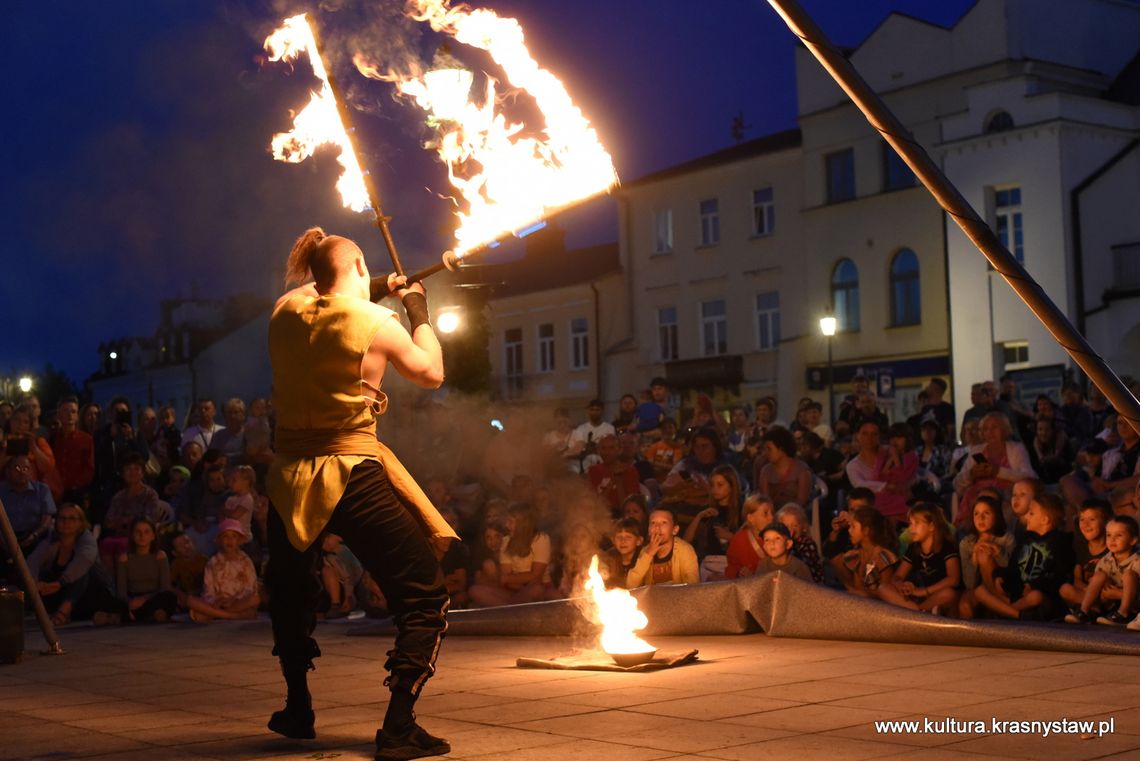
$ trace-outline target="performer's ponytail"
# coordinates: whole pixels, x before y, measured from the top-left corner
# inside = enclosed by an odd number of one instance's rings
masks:
[[[285,277],[285,287],[295,283],[300,284],[310,279],[311,264],[313,256],[326,236],[322,228],[318,227],[312,227],[307,230],[297,239],[289,255]]]

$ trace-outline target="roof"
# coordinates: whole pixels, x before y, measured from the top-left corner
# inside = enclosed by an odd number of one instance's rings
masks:
[[[1108,88],[1105,94],[1106,99],[1132,105],[1140,105],[1140,50],[1123,69],[1122,69]]]
[[[527,238],[526,253],[522,258],[506,263],[465,267],[459,272],[462,285],[486,284],[490,287],[492,299],[539,292],[596,281],[606,275],[621,271],[618,243],[614,242],[567,250],[564,244],[564,231],[555,225]]]
[[[645,176],[631,182],[623,183],[621,190],[699,171],[724,164],[731,163],[758,156],[799,147],[802,143],[801,132],[797,127],[744,142],[688,161]]]

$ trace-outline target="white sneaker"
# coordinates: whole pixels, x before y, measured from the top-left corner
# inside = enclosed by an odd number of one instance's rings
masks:
[[[1126,625],[1126,629],[1133,631],[1140,631],[1140,613],[1133,620]]]

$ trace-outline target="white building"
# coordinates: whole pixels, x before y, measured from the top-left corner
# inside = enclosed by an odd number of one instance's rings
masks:
[[[634,330],[639,362],[630,384],[660,371],[686,389],[715,388],[722,403],[774,390],[786,408],[806,392],[825,390],[827,350],[817,319],[832,308],[841,326],[833,342],[837,392],[858,371],[878,377],[881,389],[895,392],[895,417],[911,413],[918,388],[931,376],[952,374],[954,398],[966,399],[970,383],[1021,370],[1027,390],[1056,386],[1069,359],[940,209],[809,53],[800,48],[796,60],[800,130],[756,140],[647,177],[622,189],[620,207],[622,255],[638,310]],[[1025,261],[1028,270],[1122,372],[1140,371],[1140,158],[1139,64],[1140,4],[1114,0],[980,0],[950,29],[899,14],[890,15],[849,58],[964,194]]]

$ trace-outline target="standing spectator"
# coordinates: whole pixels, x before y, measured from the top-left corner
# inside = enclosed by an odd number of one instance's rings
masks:
[[[168,405],[162,407],[159,412],[159,426],[155,443],[155,452],[164,470],[178,463],[181,446],[181,434],[176,424],[176,413],[173,406]]]
[[[621,433],[633,426],[635,431],[636,413],[639,402],[637,398],[631,394],[626,393],[619,400],[619,408],[617,416],[612,423],[616,432]]]
[[[246,534],[252,535],[252,520],[257,508],[254,491],[255,479],[255,474],[252,468],[246,465],[242,465],[235,468],[231,473],[228,480],[229,492],[221,512],[221,518],[237,520],[242,526]]]
[[[929,420],[936,422],[941,428],[942,435],[940,438],[946,441],[956,441],[956,420],[954,406],[943,399],[949,385],[942,377],[933,377],[925,387],[926,401],[920,411],[920,423]]]
[[[667,417],[666,406],[668,397],[667,388],[663,378],[654,378],[649,394],[649,399],[640,403],[636,409],[634,422],[630,429],[639,433],[643,433],[657,429]],[[662,398],[659,402],[658,397]]]
[[[57,407],[57,419],[59,426],[52,439],[51,447],[55,454],[57,467],[62,483],[65,498],[83,504],[94,476],[94,442],[92,436],[79,428],[79,411],[78,400],[72,396],[62,398]]]
[[[138,428],[137,439],[146,462],[146,469],[148,478],[154,478],[162,472],[162,466],[157,454],[159,430],[158,416],[153,407],[145,406],[138,409]]]
[[[636,433],[628,431],[619,435],[618,439],[619,445],[619,460],[636,471],[639,482],[643,483],[653,480],[655,476],[655,470],[652,464],[642,457],[640,439]]]
[[[1000,393],[995,402],[995,407],[1004,413],[1009,419],[1014,432],[1013,439],[1023,441],[1032,438],[1035,412],[1026,405],[1021,399],[1016,382],[1009,374],[1002,376],[1000,380]]]
[[[670,419],[677,424],[677,408],[671,403],[668,383],[666,379],[662,377],[654,377],[650,383],[650,390],[652,401],[659,407],[663,414],[665,419]]]
[[[754,474],[755,489],[758,493],[770,497],[777,508],[791,502],[802,505],[810,502],[812,491],[813,477],[810,468],[801,460],[797,458],[795,441],[791,433],[781,427],[773,426],[764,434],[763,441],[766,464]]]
[[[716,430],[719,436],[723,437],[727,428],[727,424],[723,417],[717,411],[710,397],[706,394],[701,393],[697,395],[693,410],[686,427],[693,430],[712,428]]]
[[[39,397],[35,393],[26,395],[21,405],[26,408],[29,414],[30,422],[30,430],[33,435],[39,438],[48,439],[51,433],[47,426],[43,424],[42,418],[42,409]]]
[[[208,447],[217,449],[223,452],[231,463],[240,461],[245,457],[246,445],[244,433],[246,420],[246,407],[244,401],[239,398],[231,398],[224,404],[223,413],[226,427],[215,430]]]
[[[31,479],[32,468],[27,455],[16,455],[8,459],[4,467],[5,480],[0,483],[0,499],[23,552],[28,555],[46,536],[51,529],[56,511],[56,505],[49,488],[44,483]],[[4,559],[4,569],[0,569],[0,575],[4,575],[9,561],[6,544],[0,543],[0,558]]]
[[[856,418],[859,414],[858,400],[864,395],[870,393],[870,385],[869,380],[864,374],[860,373],[851,378],[851,393],[844,397],[840,405],[837,419],[842,422],[849,431],[857,431]]]
[[[198,399],[197,408],[197,418],[196,423],[187,427],[183,434],[182,439],[183,444],[189,441],[195,441],[201,444],[204,450],[210,449],[213,437],[220,428],[215,421],[216,410],[214,401],[208,398]]]
[[[542,444],[545,450],[554,456],[560,464],[564,465],[574,472],[577,472],[577,455],[570,455],[571,447],[571,438],[574,432],[571,426],[569,415],[566,409],[559,407],[553,411],[554,427],[545,433],[542,440]]]
[[[142,449],[138,444],[133,426],[129,404],[125,397],[115,397],[108,406],[108,422],[94,433],[95,463],[95,478],[93,484],[93,505],[92,520],[100,524],[112,498],[120,489],[120,476],[125,459],[130,454],[143,455]]]
[[[608,435],[616,435],[616,431],[611,424],[603,420],[604,406],[600,399],[592,399],[587,406],[588,420],[577,427],[572,434],[570,449],[568,454],[578,459],[578,472],[586,474],[591,466],[598,463],[600,459],[596,453],[597,445],[602,437]]]
[[[747,408],[743,406],[736,406],[731,409],[730,424],[727,441],[729,451],[737,453],[744,453],[747,443],[753,432],[753,425],[749,418],[749,413]]]
[[[145,516],[137,516],[130,524],[128,550],[119,556],[117,568],[117,586],[118,596],[124,605],[130,622],[167,622],[177,606],[177,598],[172,588],[169,561],[166,553],[159,548],[155,523]]]
[[[885,431],[889,425],[889,421],[886,415],[877,405],[874,394],[868,390],[859,394],[856,400],[856,411],[853,418],[852,430],[858,431],[864,422],[873,422],[878,425],[880,432]]]
[[[4,454],[0,456],[0,468],[13,453],[27,455],[31,469],[31,479],[47,484],[51,491],[54,499],[59,500],[63,494],[63,485],[57,470],[55,457],[50,445],[44,437],[36,435],[32,426],[32,411],[26,404],[21,404],[15,410],[6,425],[5,449]]]
[[[5,400],[0,400],[0,428],[3,428],[7,423],[14,411],[15,407],[11,401]]]
[[[83,405],[80,411],[79,428],[93,437],[100,426],[101,414],[101,407],[97,404],[90,403]]]
[[[1073,382],[1066,382],[1062,388],[1063,403],[1059,411],[1067,436],[1081,445],[1093,436],[1096,432],[1093,423],[1093,416],[1086,402],[1080,386]]]
[[[676,536],[679,530],[674,514],[670,509],[658,507],[649,516],[649,541],[643,548],[627,579],[627,589],[646,585],[680,583],[690,584],[699,582],[699,566],[696,554],[691,545]]]
[[[684,457],[684,448],[676,438],[677,430],[676,422],[667,417],[660,425],[660,438],[648,445],[645,454],[646,460],[653,466],[655,479],[661,482],[665,481],[672,469]]]

